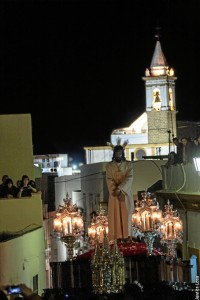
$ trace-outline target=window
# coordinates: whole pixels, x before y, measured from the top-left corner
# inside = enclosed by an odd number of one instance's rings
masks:
[[[160,91],[157,89],[155,89],[153,93],[153,110],[159,111],[161,108],[161,104]]]
[[[34,276],[33,279],[33,292],[37,294],[38,294],[38,274]]]

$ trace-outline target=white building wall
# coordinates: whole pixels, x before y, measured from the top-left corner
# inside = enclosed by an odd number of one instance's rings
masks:
[[[38,274],[38,291],[39,295],[42,295],[43,289],[46,287],[45,260],[44,229],[42,227],[31,232],[27,232],[27,233],[19,237],[10,240],[6,242],[0,242],[0,281],[2,285],[12,284],[13,285],[17,285],[20,283],[25,283],[29,287],[33,289],[33,277]]]
[[[75,174],[77,175],[74,175],[55,177],[55,205],[57,209],[58,205],[64,205],[63,199],[66,198],[66,194],[68,193],[70,199],[71,197],[73,203],[73,197],[72,199],[73,193],[73,191],[81,190],[81,175],[79,174]]]
[[[199,230],[194,230],[194,228],[199,228],[200,220],[200,213],[198,212],[188,212],[188,218],[187,223],[189,235],[188,238],[189,245],[194,248],[200,249],[200,237]]]
[[[84,207],[84,198],[82,194],[82,191],[80,190],[76,190],[72,191],[72,194],[73,204],[75,204],[79,207],[83,209]]]
[[[146,152],[146,156],[163,155],[168,155],[169,151],[169,146],[166,142],[166,144],[155,144],[149,145],[151,144],[145,144],[134,145],[128,144],[128,145],[125,150],[125,155],[127,160],[131,160],[131,152],[136,153],[137,151],[142,149]],[[111,148],[103,150],[104,154],[104,156],[101,155],[102,153],[102,147],[97,147],[94,149],[86,149],[85,147],[86,155],[86,164],[90,164],[97,163],[112,161],[113,151]],[[134,154],[134,160],[137,160],[136,156]],[[160,152],[160,153],[157,152],[161,151]],[[106,156],[106,161],[105,159]]]
[[[57,160],[60,161],[60,167],[62,168],[66,168],[68,165],[68,154],[58,154],[58,156]]]
[[[100,202],[104,207],[104,203],[108,201],[108,194],[107,187],[105,181],[105,167],[106,163],[105,162],[103,163],[98,163],[87,165],[83,165],[81,168],[81,175],[82,179],[81,186],[81,190],[85,198],[85,207],[86,223],[90,222],[90,213],[93,211],[98,209]]]
[[[61,167],[63,168],[58,168],[58,169],[57,173],[59,177],[62,176],[68,175],[72,175],[72,167]]]
[[[121,144],[128,140],[128,143],[131,144],[148,144],[148,133],[136,133],[134,134],[124,134],[118,135],[120,134],[111,135],[111,141],[113,145],[116,145],[117,142],[116,141],[118,138],[119,136],[121,140]]]
[[[85,148],[86,154],[86,164],[97,163],[107,161],[111,161],[112,159],[113,152],[111,148],[105,147],[104,146],[102,147]],[[98,151],[95,150],[99,149],[98,150]]]

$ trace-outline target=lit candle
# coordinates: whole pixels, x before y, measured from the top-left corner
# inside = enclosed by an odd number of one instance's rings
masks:
[[[107,225],[106,227],[105,231],[106,229],[106,234],[108,234],[109,230]]]
[[[67,221],[67,233],[70,234],[71,232],[70,225],[70,221]]]
[[[67,220],[67,226],[68,234],[71,234],[72,232],[72,221],[71,217],[68,217]]]
[[[96,233],[95,229],[92,227],[90,228],[88,228],[88,234],[91,239],[95,237],[95,233]]]
[[[169,236],[169,223],[167,223],[166,226],[166,238],[170,237]]]
[[[137,216],[134,214],[133,213],[132,218],[133,225],[138,225],[136,224],[136,220]]]
[[[169,236],[169,240],[172,236],[172,223],[168,223],[168,228]]]
[[[147,213],[145,217],[146,219],[146,229],[149,230],[150,228],[149,215]]]
[[[60,219],[54,219],[54,230],[58,232],[60,231],[62,227],[62,223]]]
[[[146,228],[146,221],[145,223],[146,219],[145,221],[145,215],[143,215],[142,218],[142,230],[144,230],[145,232]]]
[[[104,231],[102,227],[98,227],[97,230],[98,230],[97,234],[99,237],[99,241],[102,242],[103,242],[104,236]]]
[[[67,224],[66,219],[63,219],[62,228],[63,234],[64,236],[67,235],[68,231],[67,233]]]
[[[69,222],[70,224],[70,233],[74,232],[73,231],[72,220],[71,217]]]

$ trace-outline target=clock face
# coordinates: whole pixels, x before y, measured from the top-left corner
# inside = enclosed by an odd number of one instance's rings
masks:
[[[141,149],[140,149],[138,150],[137,150],[136,154],[136,158],[139,160],[143,159],[143,156],[147,155],[146,154],[145,150]]]

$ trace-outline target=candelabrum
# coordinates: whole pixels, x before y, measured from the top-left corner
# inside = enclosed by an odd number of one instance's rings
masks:
[[[83,218],[76,205],[77,204],[72,204],[71,200],[68,196],[68,192],[65,199],[63,199],[64,203],[64,206],[60,205],[59,206],[56,212],[53,223],[53,228],[57,238],[64,242],[66,246],[67,252],[67,257],[69,261],[73,260],[74,248],[74,244],[77,238],[81,236],[83,232]]]
[[[104,238],[104,234],[108,234],[108,219],[106,215],[105,214],[105,210],[100,207],[100,208],[95,215],[94,213],[92,217],[91,223],[88,227],[88,234],[90,245],[93,247],[95,243],[96,237],[98,237],[99,242],[102,243],[103,243]]]
[[[153,255],[153,246],[155,238],[156,237],[161,235],[161,228],[162,212],[159,208],[159,205],[155,198],[153,194],[148,193],[144,192],[143,194],[142,192],[142,198],[141,200],[137,200],[135,208],[135,210],[132,215],[132,222],[133,234],[136,238],[138,235],[141,239],[143,237],[145,242],[147,246],[147,254],[149,255]]]
[[[173,257],[176,257],[176,251],[177,243],[182,243],[183,241],[183,225],[177,210],[173,211],[173,205],[169,203],[171,202],[168,200],[166,205],[164,206],[165,210],[163,213],[163,216],[161,230],[162,236],[161,240],[161,244],[166,244],[168,250],[168,254]]]
[[[114,245],[110,246],[108,238],[104,232],[103,244],[99,244],[99,240],[96,235],[94,253],[91,259],[92,281],[93,292],[96,294],[114,293],[118,293],[123,292],[124,288],[125,280],[125,266],[123,254],[119,250],[116,239]]]

